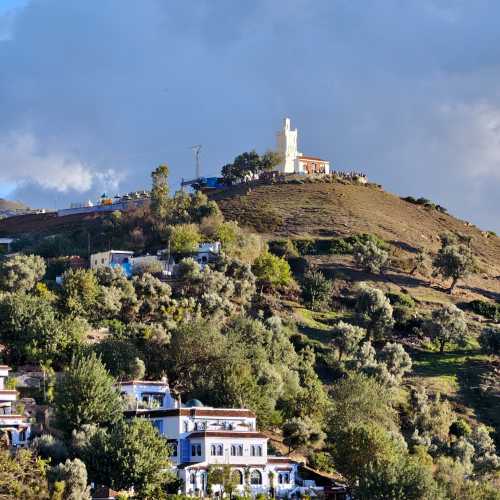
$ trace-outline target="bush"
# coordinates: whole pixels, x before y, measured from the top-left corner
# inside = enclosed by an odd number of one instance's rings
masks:
[[[482,349],[485,353],[490,354],[500,354],[500,328],[485,328],[481,333],[479,340]]]
[[[500,319],[500,306],[489,302],[477,299],[467,303],[461,305],[461,308],[465,308],[469,309],[475,313],[498,322]]]
[[[389,292],[385,294],[393,306],[401,306],[409,308],[413,308],[415,305],[413,298],[409,295],[396,292]]]
[[[384,268],[388,260],[388,253],[371,241],[364,244],[360,243],[355,245],[353,249],[354,260],[357,267],[371,273],[380,273]]]
[[[313,310],[320,310],[329,304],[332,292],[332,282],[325,277],[323,273],[319,271],[311,270],[304,275],[302,286],[302,292],[305,303]]]

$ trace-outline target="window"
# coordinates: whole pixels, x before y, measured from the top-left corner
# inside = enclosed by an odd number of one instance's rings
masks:
[[[242,456],[243,454],[243,445],[231,445],[231,455],[234,456]]]
[[[262,476],[259,470],[253,470],[251,473],[250,477],[250,481],[251,485],[261,485],[262,483]]]
[[[194,487],[196,484],[196,475],[194,472],[190,474],[190,482]]]
[[[213,456],[217,455],[216,454],[216,447],[215,445],[211,445],[210,450],[210,454]]]
[[[278,478],[278,483],[281,484],[287,484],[290,482],[290,478],[289,473],[281,472],[283,473],[279,473]]]
[[[188,421],[184,421],[184,432],[188,432],[189,430],[189,423]]]
[[[251,452],[251,456],[262,456],[262,446],[260,445],[251,445],[250,452]]]
[[[223,454],[223,446],[221,445],[217,445],[217,453],[215,453],[219,456],[222,456]]]
[[[192,445],[191,448],[191,456],[196,456],[196,445]]]
[[[170,448],[171,454],[171,456],[176,457],[178,456],[178,444],[177,440],[169,440],[168,443]]]
[[[235,483],[241,485],[243,484],[243,473],[239,470],[234,470],[232,473],[232,478]]]
[[[201,444],[197,444],[196,446],[197,450],[197,455],[200,456],[201,456],[202,452],[201,454]]]

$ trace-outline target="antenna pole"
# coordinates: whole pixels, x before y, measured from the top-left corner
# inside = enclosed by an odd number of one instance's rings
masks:
[[[200,178],[201,174],[200,164],[199,157],[200,151],[202,147],[201,143],[200,145],[195,145],[190,148],[195,153],[196,169],[195,173],[196,177],[196,179]]]

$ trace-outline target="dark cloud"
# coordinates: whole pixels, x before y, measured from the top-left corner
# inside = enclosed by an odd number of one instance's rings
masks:
[[[96,196],[103,189],[129,190],[149,185],[149,171],[164,160],[171,166],[173,183],[192,175],[194,162],[189,146],[202,143],[202,167],[205,174],[215,174],[220,166],[245,149],[263,150],[274,145],[274,134],[285,114],[299,127],[300,150],[330,158],[338,168],[360,169],[392,191],[432,198],[456,214],[488,228],[500,230],[500,97],[497,83],[500,75],[500,32],[497,27],[500,4],[492,1],[399,0],[249,1],[100,0],[96,2],[68,2],[61,0],[33,0],[8,23],[11,36],[0,44],[0,182],[21,182],[17,195],[32,203],[52,205],[57,196],[59,203]]]

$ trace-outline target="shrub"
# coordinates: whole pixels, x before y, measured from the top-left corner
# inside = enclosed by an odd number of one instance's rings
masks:
[[[304,276],[302,287],[303,298],[307,305],[314,310],[319,310],[328,305],[331,298],[332,290],[332,282],[326,278],[322,272],[314,270],[310,270]]]
[[[489,319],[496,320],[500,320],[500,306],[483,300],[476,299],[468,303],[463,305],[475,313],[485,317]]]
[[[385,294],[393,306],[401,306],[411,308],[415,307],[415,303],[413,299],[410,295],[396,292],[389,292]]]
[[[302,256],[307,255],[312,255],[316,254],[316,241],[311,238],[307,239],[296,239],[293,243],[296,248],[298,253]]]
[[[492,354],[500,355],[500,328],[485,328],[481,333],[479,340],[482,349],[485,353]]]
[[[355,245],[353,249],[354,260],[356,264],[356,266],[368,272],[375,273],[381,272],[384,268],[388,259],[388,253],[373,242],[371,241],[364,244],[360,243]]]
[[[276,286],[288,286],[293,283],[293,279],[290,268],[287,262],[282,258],[277,257],[269,253],[265,253],[257,258],[252,268],[252,270],[258,280],[262,283],[273,287]]]

